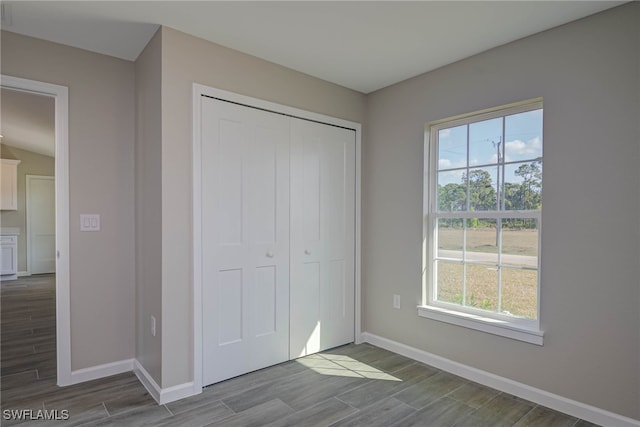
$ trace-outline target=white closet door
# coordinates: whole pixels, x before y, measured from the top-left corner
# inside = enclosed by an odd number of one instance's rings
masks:
[[[355,248],[354,243],[355,211],[355,131],[298,119],[291,120],[291,256],[290,295],[291,322],[290,355],[292,359],[354,341]]]
[[[203,292],[203,384],[209,384],[288,360],[289,350],[289,119],[284,116],[208,98],[202,97],[202,261]]]

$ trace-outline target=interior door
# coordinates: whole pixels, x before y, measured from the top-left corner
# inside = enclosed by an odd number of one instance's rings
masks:
[[[203,361],[203,384],[209,384],[288,360],[289,350],[289,119],[284,116],[202,96],[201,101],[202,169],[202,193]]]
[[[31,274],[55,273],[55,253],[56,249],[55,238],[55,182],[54,177],[46,176],[27,175],[27,190],[26,194],[27,216],[27,247],[29,270]]]
[[[295,358],[351,342],[354,338],[355,256],[355,131],[293,118],[291,124],[291,254],[290,295],[291,319],[290,358]]]

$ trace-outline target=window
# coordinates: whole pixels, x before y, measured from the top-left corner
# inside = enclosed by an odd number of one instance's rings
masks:
[[[424,302],[419,308],[420,315],[542,345],[542,334],[539,330],[539,304],[540,238],[542,195],[542,146],[543,113],[542,100],[538,99],[428,124],[425,147],[424,278]]]

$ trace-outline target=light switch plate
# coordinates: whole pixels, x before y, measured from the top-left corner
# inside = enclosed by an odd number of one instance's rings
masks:
[[[80,214],[80,231],[100,231],[101,227],[100,226],[100,214]]]

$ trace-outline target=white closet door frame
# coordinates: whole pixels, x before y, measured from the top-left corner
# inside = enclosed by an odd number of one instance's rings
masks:
[[[354,335],[357,344],[361,342],[361,165],[361,124],[266,101],[194,83],[193,88],[192,177],[192,200],[193,226],[192,230],[193,252],[193,258],[192,309],[193,313],[192,336],[193,347],[192,351],[193,359],[193,391],[199,394],[202,390],[202,279],[201,271],[202,247],[201,232],[202,228],[201,171],[201,97],[206,96],[303,119],[346,128],[354,130],[356,135],[355,196],[355,308]]]

